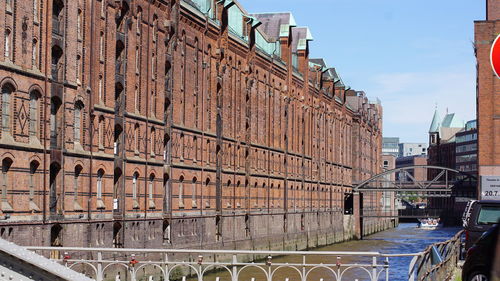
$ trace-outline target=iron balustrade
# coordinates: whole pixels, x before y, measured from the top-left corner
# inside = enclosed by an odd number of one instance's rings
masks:
[[[352,276],[347,277],[350,272],[357,271],[356,279],[373,281],[382,280],[389,281],[390,259],[413,257],[409,265],[408,280],[448,280],[440,278],[449,277],[456,265],[461,244],[462,230],[449,240],[431,245],[422,252],[405,254],[384,254],[377,252],[277,251],[222,250],[178,249],[136,249],[114,248],[44,247],[26,247],[30,250],[37,251],[46,256],[56,251],[61,253],[56,260],[70,268],[78,271],[78,266],[84,266],[91,271],[84,273],[98,281],[104,281],[106,276],[112,275],[112,280],[184,280],[190,279],[203,281],[207,274],[215,271],[220,276],[224,271],[231,281],[243,280],[242,273],[248,271],[256,276],[249,279],[247,275],[244,280],[277,280],[277,273],[281,272],[280,281],[285,270],[291,277],[284,277],[285,281],[298,280],[302,281],[311,280],[330,280],[341,281],[347,279],[352,280]],[[302,262],[279,262],[281,256],[294,257]],[[316,263],[314,257],[330,258],[331,263]],[[116,268],[121,268],[124,272],[116,273]],[[342,262],[347,259],[359,262]],[[250,256],[255,261],[247,262]],[[224,279],[215,277],[215,281]],[[436,253],[439,257],[436,261]]]
[[[276,273],[287,269],[291,271],[289,280],[296,280],[293,275],[298,276],[301,281],[311,280],[312,274],[321,274],[323,280],[345,280],[345,274],[356,269],[362,271],[364,276],[360,276],[361,280],[389,280],[389,256],[376,252],[340,252],[306,251],[255,251],[221,250],[173,249],[136,249],[114,248],[41,247],[26,247],[30,250],[34,250],[46,256],[49,251],[60,251],[60,258],[55,260],[61,262],[71,269],[78,270],[78,265],[84,265],[91,269],[91,273],[85,272],[88,276],[100,281],[109,273],[113,274],[112,280],[154,280],[186,280],[189,276],[195,280],[202,281],[207,274],[217,269],[229,275],[231,281],[243,280],[241,273],[250,270],[258,273],[252,280],[263,280],[257,276],[264,276],[267,281],[276,280]],[[282,256],[289,256],[300,257],[302,262],[293,263],[273,262],[273,259]],[[316,263],[310,259],[318,256],[331,257],[332,263]],[[360,263],[342,262],[346,257],[364,260]],[[124,274],[112,272],[113,265],[126,270]],[[244,262],[245,257],[261,257],[260,261]],[[143,273],[146,266],[151,270],[147,273]],[[151,255],[156,256],[156,260],[151,260]],[[82,258],[72,258],[79,254]],[[215,280],[223,280],[220,276]]]
[[[462,239],[465,230],[461,230],[452,238],[446,241],[435,243],[429,246],[422,252],[418,256],[414,256],[410,264],[408,279],[410,281],[435,281],[450,280],[459,260],[463,244]]]

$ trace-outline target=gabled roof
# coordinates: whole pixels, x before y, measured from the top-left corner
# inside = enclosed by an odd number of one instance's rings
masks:
[[[322,68],[326,68],[327,65],[324,59],[322,58],[311,58],[313,59],[309,59],[309,63],[315,65],[321,66]]]
[[[308,27],[296,27],[292,28],[292,53],[296,53],[298,49],[299,50],[305,50],[307,47],[307,41],[311,41],[314,39],[313,38],[310,31]]]
[[[329,68],[328,71],[329,75],[331,75],[332,76],[334,80],[335,86],[341,87],[345,87],[345,83],[344,85],[343,81],[340,76],[337,72],[335,68]]]
[[[278,40],[280,36],[288,36],[290,27],[294,27],[297,25],[293,16],[291,12],[280,12],[276,13],[264,13],[250,14],[257,19],[262,23],[259,28],[272,40]]]

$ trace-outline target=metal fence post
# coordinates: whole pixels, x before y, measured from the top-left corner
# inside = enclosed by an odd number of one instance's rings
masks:
[[[372,259],[372,281],[377,281],[377,258],[375,255]]]
[[[306,281],[306,266],[305,268],[306,262],[306,257],[307,256],[303,255],[303,260],[302,265],[303,263],[302,272],[302,281]]]
[[[238,273],[237,268],[236,262],[237,264],[237,256],[234,254],[233,253],[232,260],[232,281],[237,281],[238,279],[238,275],[237,277]]]
[[[389,281],[389,257],[386,257],[385,263],[385,267],[386,271],[385,269],[386,273],[385,271],[386,279],[384,280]]]
[[[103,281],[103,275],[102,258],[102,252],[98,252],[97,255],[97,266],[96,281]]]

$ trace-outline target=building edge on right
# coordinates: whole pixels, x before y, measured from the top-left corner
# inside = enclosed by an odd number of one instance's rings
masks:
[[[486,0],[486,19],[475,21],[474,26],[475,37],[474,42],[474,48],[476,59],[476,68],[477,72],[476,81],[476,97],[477,101],[476,106],[478,129],[478,195],[479,199],[495,199],[500,200],[500,98],[496,97],[500,94],[500,80],[494,73],[490,61],[491,48],[495,39],[500,33],[500,1],[496,0]]]

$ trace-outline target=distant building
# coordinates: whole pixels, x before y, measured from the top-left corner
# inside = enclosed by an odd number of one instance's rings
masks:
[[[392,192],[386,191],[388,192],[383,192],[382,197],[383,207],[386,209],[383,211],[394,210],[395,198],[396,200],[394,193]],[[383,162],[382,171],[384,172],[390,170],[395,169],[396,162],[396,158],[394,155],[390,154],[386,154],[382,155],[382,164]],[[386,186],[383,187],[389,187],[390,183],[388,182],[394,182],[395,180],[395,175],[394,173],[390,173],[384,176],[386,182],[382,183]]]
[[[407,182],[412,181],[411,177],[418,181],[427,181],[427,170],[423,168],[415,168],[417,169],[404,170],[407,172],[400,172],[396,174],[396,179],[403,182]],[[398,157],[396,160],[396,168],[401,168],[411,166],[423,165],[427,165],[427,155],[414,155],[412,156]]]
[[[473,154],[473,150],[462,152],[462,146],[466,146],[473,143],[465,140],[472,138],[476,133],[473,132],[474,122],[469,122],[468,125],[471,131],[467,133],[467,128],[462,121],[458,119],[454,113],[447,114],[441,120],[437,109],[434,114],[429,131],[428,165],[444,167],[457,170],[459,168],[457,164],[457,156],[469,155]],[[477,184],[473,181],[460,181],[456,173],[447,173],[447,180],[455,183],[450,197],[434,198],[429,198],[428,202],[430,208],[440,208],[444,210],[444,217],[449,218],[455,218],[460,216],[464,209],[467,201],[476,197],[475,189]],[[428,172],[428,180],[432,180],[438,175],[439,171],[434,169]]]
[[[397,137],[383,137],[382,144],[382,154],[388,154],[398,157],[399,153],[399,138]]]
[[[398,157],[414,156],[419,155],[427,155],[427,149],[428,145],[425,143],[399,143],[399,153]]]
[[[456,134],[455,143],[456,141],[456,168],[461,171],[468,172],[477,177],[478,171],[478,165],[477,152],[478,154],[477,136],[478,132],[477,127],[477,120],[472,120],[467,122],[465,128],[461,131]]]
[[[464,128],[464,124],[462,120],[458,119],[455,113],[446,114],[442,120],[437,109],[436,108],[429,131],[428,165],[431,165],[445,167],[455,169],[456,167],[455,150],[456,152],[455,134]],[[433,177],[433,174],[428,176]]]

